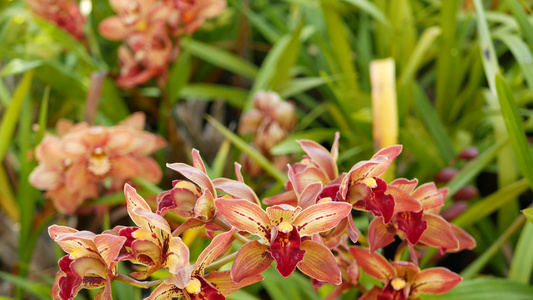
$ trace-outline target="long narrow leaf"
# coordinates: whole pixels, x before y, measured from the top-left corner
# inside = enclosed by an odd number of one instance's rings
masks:
[[[520,235],[519,240],[512,258],[508,276],[509,279],[516,280],[523,283],[528,284],[530,280],[533,268],[533,255],[531,255],[531,249],[533,249],[533,224],[528,222],[527,221]]]
[[[21,109],[27,94],[29,92],[34,73],[34,70],[29,70],[23,77],[16,89],[12,100],[10,105],[2,118],[2,121],[0,125],[0,161],[2,161],[10,143],[11,143],[13,132],[18,121],[20,116]]]
[[[446,300],[481,300],[494,299],[517,300],[522,300],[531,299],[531,295],[533,295],[533,287],[529,285],[501,278],[487,277],[469,280],[465,280],[447,293],[440,295],[423,295],[420,299],[427,300],[433,299]]]

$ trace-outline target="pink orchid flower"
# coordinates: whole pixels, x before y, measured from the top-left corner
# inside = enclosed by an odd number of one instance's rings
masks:
[[[86,21],[80,12],[79,7],[77,2],[68,0],[29,0],[26,1],[33,12],[38,16],[54,23],[59,27],[71,34],[74,37],[79,40],[83,40],[85,37],[83,30],[84,25]]]
[[[176,30],[175,34],[180,35],[184,33],[191,34],[199,28],[204,23],[206,19],[210,19],[217,16],[226,8],[227,4],[225,0],[173,0],[175,6],[179,12],[179,26]]]
[[[232,267],[231,274],[234,282],[238,283],[245,278],[262,272],[270,267],[270,263],[275,260],[277,264],[276,267],[282,276],[289,277],[297,266],[305,274],[320,281],[327,281],[336,284],[341,284],[340,272],[331,251],[321,244],[305,237],[329,230],[335,226],[351,211],[351,204],[330,201],[313,205],[303,210],[299,207],[293,207],[289,205],[278,205],[266,208],[266,212],[258,205],[242,199],[230,199],[218,198],[215,203],[231,225],[238,229],[261,237],[261,241],[255,240],[247,243],[239,250]]]
[[[56,275],[54,284],[50,294],[54,300],[73,300],[80,290],[84,288],[89,289],[104,287],[104,289],[98,293],[95,299],[111,299],[111,284],[117,272],[118,255],[127,238],[106,234],[101,234],[97,235],[91,232],[85,231],[78,231],[72,228],[61,226],[53,225],[49,227],[49,235],[68,254],[59,260],[59,265],[60,269]]]
[[[212,241],[209,246],[204,249],[198,258],[197,262],[193,265],[185,266],[176,273],[167,278],[164,282],[155,289],[147,300],[154,300],[171,299],[175,297],[182,297],[193,300],[201,300],[199,299],[212,300],[225,299],[225,296],[243,287],[257,282],[263,280],[263,276],[259,275],[255,275],[247,278],[238,283],[234,283],[231,277],[230,271],[212,271],[206,274],[204,269],[212,262],[223,255],[229,248],[233,239],[232,235],[234,231],[233,229],[227,232],[217,235]]]
[[[419,294],[442,294],[447,292],[463,280],[459,275],[458,275],[445,268],[439,267],[422,270],[412,263],[400,261],[390,262],[381,255],[375,252],[370,252],[357,246],[353,246],[348,249],[359,265],[366,273],[384,283],[384,288],[374,287],[358,299],[369,300],[399,300],[418,299]]]
[[[127,202],[127,208],[129,216],[138,227],[128,227],[118,226],[109,232],[125,238],[124,248],[120,256],[120,260],[130,260],[132,263],[145,265],[148,268],[129,274],[135,278],[141,280],[148,278],[152,273],[162,268],[167,268],[171,274],[175,274],[189,262],[189,251],[186,245],[182,242],[181,238],[172,236],[169,225],[165,219],[159,215],[152,212],[150,207],[142,197],[138,195],[134,188],[127,184],[124,189]]]

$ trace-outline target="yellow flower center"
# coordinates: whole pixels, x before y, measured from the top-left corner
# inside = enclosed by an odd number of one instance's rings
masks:
[[[99,176],[106,174],[111,168],[111,163],[108,157],[105,153],[101,147],[97,147],[93,152],[88,161],[88,170],[94,174],[94,175]]]
[[[277,227],[279,232],[287,233],[291,232],[293,228],[293,225],[291,223],[284,221],[282,221]]]
[[[196,294],[200,293],[201,289],[201,282],[196,278],[192,278],[188,285],[185,288],[186,291],[190,294]]]
[[[136,26],[139,31],[145,31],[147,28],[147,23],[143,20],[139,20],[141,21],[137,22]]]
[[[152,234],[150,231],[143,229],[138,229],[132,233],[132,236],[136,239],[143,240],[147,240],[152,238]]]
[[[359,182],[363,184],[364,184],[371,188],[375,188],[377,187],[377,183],[375,179],[371,177],[366,177]]]
[[[405,280],[401,278],[394,278],[391,282],[391,286],[392,286],[394,290],[398,291],[404,289],[406,285],[407,284]]]

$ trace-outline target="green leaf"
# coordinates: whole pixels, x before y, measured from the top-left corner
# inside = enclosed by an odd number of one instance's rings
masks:
[[[12,137],[15,127],[19,120],[22,106],[30,89],[32,80],[33,80],[34,70],[32,69],[25,74],[15,90],[12,101],[7,110],[3,116],[0,125],[0,161],[2,161],[10,143],[11,143]]]
[[[413,87],[415,99],[415,108],[420,112],[420,116],[424,122],[436,145],[441,156],[445,163],[449,163],[455,156],[455,150],[452,142],[443,123],[441,121],[437,113],[430,103],[430,101],[418,85],[414,82],[412,86]]]
[[[177,61],[173,64],[171,68],[166,90],[168,94],[169,100],[171,105],[174,105],[178,101],[179,97],[180,91],[189,79],[191,70],[191,62],[190,55],[189,51],[186,50],[181,52]]]
[[[522,211],[526,217],[529,221],[531,223],[533,223],[533,208],[527,208]]]
[[[513,254],[511,264],[509,270],[508,278],[512,280],[516,280],[523,283],[528,284],[530,280],[533,268],[533,256],[531,253],[531,249],[533,249],[533,223],[526,222],[522,231],[519,238],[517,245]]]
[[[284,140],[271,149],[270,153],[273,155],[278,155],[296,153],[304,152],[300,146],[296,141],[298,140],[305,139],[312,140],[318,143],[321,143],[325,141],[332,141],[335,134],[336,130],[332,129],[322,128],[314,128],[306,131],[302,131],[291,134]]]
[[[531,187],[533,188],[533,157],[528,144],[516,103],[513,94],[504,78],[500,75],[497,75],[495,80],[502,113],[512,146],[520,169],[523,175],[528,181]]]
[[[517,300],[522,300],[531,299],[531,295],[533,295],[533,286],[502,278],[490,278],[488,277],[469,280],[465,280],[459,284],[447,293],[440,295],[425,295],[421,296],[421,299],[426,300],[434,299],[445,300],[481,300],[494,299]]]
[[[389,21],[386,17],[373,3],[366,0],[341,0],[359,8],[360,9],[373,17],[378,21],[384,25],[390,27],[391,25]]]
[[[244,110],[246,111],[252,108],[254,95],[259,91],[274,88],[273,83],[277,82],[280,83],[276,76],[280,76],[288,79],[290,69],[282,64],[294,64],[297,53],[290,47],[299,42],[299,37],[301,30],[301,26],[298,29],[282,37],[272,48],[264,60],[249,94]]]
[[[468,227],[494,212],[499,208],[504,206],[510,202],[516,197],[526,191],[528,187],[528,183],[524,178],[514,183],[508,185],[480,200],[474,204],[469,206],[469,208],[458,217],[452,221],[452,223],[463,228]]]
[[[247,17],[250,22],[269,42],[273,44],[277,42],[282,36],[280,32],[271,24],[264,18],[262,14],[258,14],[254,12],[244,5],[241,1],[235,0],[231,0],[230,2]]]
[[[227,51],[215,47],[192,39],[182,39],[182,46],[190,51],[192,55],[196,56],[214,65],[250,78],[255,78],[258,74],[258,70],[256,66]]]
[[[49,292],[51,291],[49,286],[34,282],[32,282],[28,279],[22,278],[0,271],[0,278],[4,280],[12,283],[20,287],[25,291],[31,294],[39,299],[50,299]]]
[[[288,83],[291,77],[291,71],[295,65],[298,59],[300,51],[301,45],[300,37],[302,30],[303,26],[301,25],[290,34],[290,39],[283,52],[281,56],[277,59],[276,63],[275,72],[273,73],[268,86],[272,88],[273,90],[277,90],[277,86]],[[264,64],[260,67],[266,67]]]
[[[520,66],[521,74],[524,78],[530,90],[533,91],[533,56],[530,49],[527,45],[522,39],[515,35],[505,34],[497,34],[494,38],[501,40],[510,50],[519,66]]]
[[[39,60],[34,60],[28,61],[16,58],[12,60],[3,68],[2,72],[2,76],[8,76],[17,75],[25,72],[35,68],[41,65],[43,61]]]
[[[208,115],[205,116],[205,117],[209,123],[236,146],[240,150],[245,153],[258,163],[262,168],[279,182],[284,183],[288,180],[287,176],[279,170],[269,161],[263,155],[253,148],[238,136],[232,132],[214,118]]]
[[[308,77],[304,78],[296,78],[292,80],[281,85],[277,88],[278,92],[282,98],[286,99],[290,97],[307,91],[318,87],[325,84],[325,80],[320,77]]]
[[[180,91],[180,97],[185,98],[191,98],[201,100],[214,100],[225,99],[227,103],[237,108],[242,109],[246,101],[248,95],[248,91],[240,88],[229,86],[212,84],[202,83],[192,83],[184,86]]]
[[[423,32],[410,57],[407,62],[407,64],[401,73],[399,81],[399,85],[403,85],[407,84],[408,80],[414,79],[417,71],[430,48],[434,43],[437,37],[439,37],[441,33],[441,29],[438,27],[429,27]]]
[[[509,0],[505,2],[510,8],[511,11],[515,17],[518,22],[520,29],[521,33],[524,37],[528,43],[531,49],[533,50],[533,27],[528,19],[528,15],[524,12],[524,8],[520,2],[526,3],[518,0]]]

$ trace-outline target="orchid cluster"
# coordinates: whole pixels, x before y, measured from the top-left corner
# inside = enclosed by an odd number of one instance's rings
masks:
[[[100,34],[110,40],[123,42],[118,51],[119,58],[121,65],[120,74],[117,79],[117,84],[122,87],[130,88],[143,83],[153,78],[157,77],[161,85],[166,79],[169,65],[177,56],[179,52],[179,37],[185,34],[191,34],[199,28],[206,19],[213,18],[221,13],[226,6],[226,2],[222,0],[110,0],[111,7],[118,14],[104,20],[99,27]]]
[[[96,199],[104,191],[112,192],[122,189],[125,183],[136,177],[140,177],[152,183],[158,183],[162,176],[161,169],[155,160],[148,156],[166,145],[165,139],[144,130],[146,116],[142,113],[134,113],[127,119],[113,127],[91,126],[84,122],[76,124],[66,120],[61,120],[57,125],[57,135],[47,134],[35,150],[35,155],[39,164],[32,172],[29,179],[30,183],[40,189],[47,191],[45,196],[53,201],[54,206],[61,212],[67,214],[73,214],[83,202],[89,199]]]
[[[294,129],[297,123],[296,108],[294,103],[283,100],[277,93],[270,91],[259,91],[254,95],[253,102],[253,108],[241,117],[239,129],[239,133],[243,135],[249,134],[253,134],[253,140],[252,147],[256,148],[262,155],[274,163],[278,169],[285,170],[287,164],[292,159],[287,155],[272,155],[271,150],[278,144],[287,138],[287,137]],[[251,176],[257,176],[261,174],[261,167],[253,160],[249,157],[243,154],[241,158],[245,169]]]
[[[101,299],[111,299],[110,284],[114,279],[144,288],[155,287],[147,299],[171,299],[178,296],[187,299],[225,299],[226,295],[243,287],[263,280],[262,272],[270,268],[273,262],[282,277],[289,277],[296,269],[311,278],[315,287],[325,284],[337,285],[327,299],[333,299],[345,291],[353,288],[361,290],[361,299],[417,299],[420,294],[441,294],[450,290],[462,280],[460,276],[442,267],[420,269],[417,262],[420,254],[426,247],[436,247],[442,252],[455,252],[476,247],[473,238],[461,228],[449,223],[439,215],[448,189],[437,189],[433,183],[418,185],[417,180],[399,179],[387,183],[381,177],[401,151],[402,146],[392,146],[378,151],[370,160],[357,163],[346,173],[339,174],[337,164],[339,135],[337,134],[330,151],[314,141],[306,140],[298,141],[306,154],[301,161],[288,166],[287,192],[261,200],[245,182],[239,164],[235,163],[236,180],[225,178],[210,179],[197,149],[192,152],[193,166],[182,163],[166,164],[169,168],[181,174],[186,179],[174,181],[171,189],[163,192],[158,196],[156,213],[127,183],[125,189],[128,213],[136,226],[132,227],[119,226],[99,234],[54,225],[49,228],[50,235],[68,254],[59,261],[60,268],[51,294],[54,299],[72,299],[83,288],[105,287],[97,296]],[[204,227],[212,241],[192,265],[189,260],[189,250],[180,237],[185,231]],[[353,215],[363,213],[371,219],[367,237],[354,225]],[[163,216],[171,211],[188,220],[173,230]],[[384,257],[380,250],[396,240],[401,242],[393,261]],[[117,264],[126,260],[133,264],[135,270],[128,275],[117,273]],[[363,272],[383,283],[367,289],[360,281]],[[163,268],[168,270],[168,277],[160,280],[146,281],[152,273]],[[400,260],[404,252],[409,254],[409,261]],[[237,251],[229,253],[233,245],[240,245]],[[231,262],[231,268],[219,269]],[[264,210],[262,204],[270,205]]]
[[[86,21],[84,17],[81,13],[77,2],[70,0],[27,0],[27,3],[31,10],[38,16],[46,20],[48,20],[54,23],[59,27],[66,31],[78,40],[83,40],[85,37],[83,30],[84,25]]]

